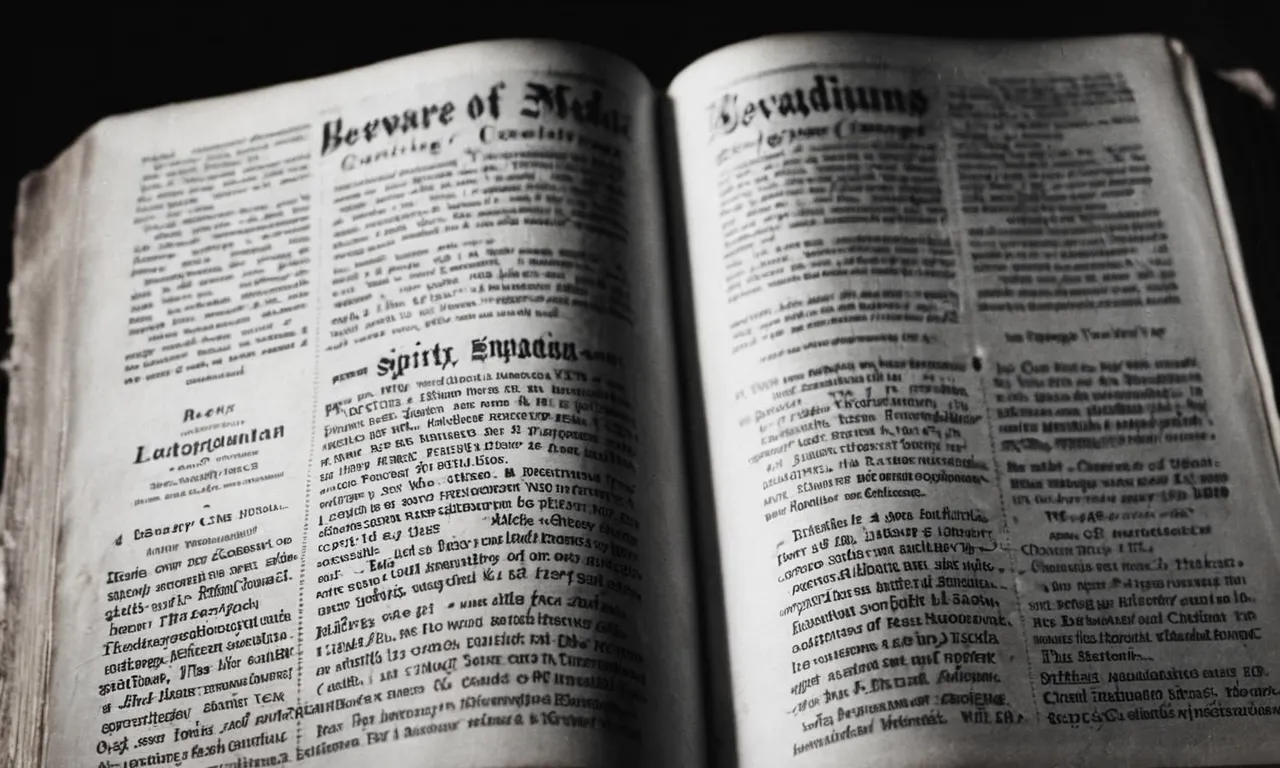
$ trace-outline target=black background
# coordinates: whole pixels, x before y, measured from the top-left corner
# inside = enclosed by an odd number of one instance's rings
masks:
[[[31,2],[6,12],[9,98],[3,138],[9,147],[8,174],[0,186],[0,216],[14,210],[19,179],[45,165],[101,117],[323,75],[414,52],[472,40],[518,37],[568,39],[602,48],[635,62],[659,88],[698,56],[737,41],[771,33],[834,30],[959,38],[1040,38],[1146,32],[1161,33],[1182,39],[1197,59],[1246,260],[1251,288],[1271,361],[1280,364],[1280,112],[1268,112],[1210,74],[1213,70],[1248,67],[1259,70],[1273,87],[1280,88],[1280,3],[1088,3],[1048,0],[992,8],[910,2],[846,2],[836,5],[756,1],[735,6],[620,4],[616,3],[503,5],[476,0],[441,0],[405,6],[365,2],[315,4],[265,20],[262,7],[228,9],[216,3],[192,8],[109,9],[90,16],[72,6],[53,8],[46,19],[32,19],[44,9]],[[0,260],[0,281],[10,282],[11,257]],[[0,314],[8,318],[7,294],[0,298]],[[0,377],[0,396],[7,402],[7,379]],[[733,741],[725,729],[723,750]]]
[[[1244,240],[1251,287],[1272,360],[1280,359],[1280,296],[1276,265],[1280,242],[1280,121],[1207,73],[1211,70],[1246,66],[1260,70],[1274,87],[1280,87],[1276,49],[1280,23],[1279,3],[1132,4],[1022,3],[992,8],[912,3],[807,5],[793,2],[725,6],[621,4],[501,4],[456,1],[403,7],[371,3],[315,5],[265,21],[242,8],[228,11],[217,5],[176,15],[171,9],[115,10],[89,18],[69,9],[37,22],[10,15],[7,77],[11,87],[6,142],[10,147],[8,174],[0,188],[0,209],[12,219],[18,183],[24,174],[45,166],[97,120],[105,116],[331,73],[400,55],[471,40],[516,37],[564,38],[604,48],[635,62],[660,88],[696,57],[732,42],[774,32],[836,30],[947,37],[1029,38],[1157,31],[1183,39],[1200,64],[1238,225]],[[12,265],[7,252],[0,277],[7,286]],[[0,308],[8,318],[7,293]]]

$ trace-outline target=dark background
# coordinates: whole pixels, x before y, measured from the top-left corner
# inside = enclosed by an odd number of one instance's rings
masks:
[[[12,105],[7,120],[8,174],[0,186],[0,208],[11,222],[21,176],[48,164],[96,120],[109,115],[327,74],[399,55],[470,40],[509,37],[538,37],[574,40],[612,51],[638,64],[659,87],[698,56],[735,41],[776,32],[833,29],[940,37],[1027,38],[1158,31],[1184,40],[1200,65],[1237,222],[1245,245],[1251,287],[1272,360],[1280,360],[1280,307],[1276,263],[1280,244],[1280,119],[1209,75],[1211,70],[1249,66],[1261,71],[1274,88],[1280,88],[1280,69],[1275,52],[1280,25],[1280,3],[1088,4],[1049,1],[990,8],[898,2],[806,6],[793,2],[744,7],[683,4],[672,7],[614,3],[511,5],[457,1],[394,7],[373,3],[308,6],[295,16],[264,20],[239,9],[228,12],[213,4],[185,15],[169,9],[116,10],[92,19],[69,9],[40,23],[10,17],[8,78]],[[11,274],[10,231],[0,275],[7,286]],[[0,312],[8,318],[7,292],[0,300]]]
[[[564,38],[606,49],[636,63],[659,88],[698,56],[730,43],[770,33],[833,30],[960,38],[1036,38],[1150,32],[1179,37],[1197,58],[1269,359],[1280,365],[1280,112],[1268,111],[1211,75],[1213,70],[1248,67],[1259,70],[1274,88],[1280,88],[1280,3],[1102,4],[1052,0],[990,8],[949,4],[940,8],[917,2],[845,2],[835,7],[786,2],[714,7],[683,3],[673,7],[615,3],[506,5],[474,0],[447,0],[404,7],[375,3],[313,4],[286,18],[262,20],[260,7],[225,9],[219,4],[195,5],[195,10],[114,8],[92,19],[80,8],[65,7],[46,20],[33,21],[40,4],[23,3],[23,17],[7,13],[10,108],[2,135],[9,147],[8,174],[0,186],[0,215],[12,216],[21,177],[46,165],[96,121],[105,116],[332,73],[400,55],[471,40],[516,37]],[[728,725],[713,722],[712,750],[727,761],[732,741]],[[11,260],[9,252],[0,262],[0,279],[9,284]],[[0,314],[8,318],[7,293],[0,296]],[[0,396],[7,402],[7,380],[0,375]],[[713,674],[708,690],[723,693]],[[709,603],[708,622],[719,615]],[[8,334],[0,342],[7,354]]]

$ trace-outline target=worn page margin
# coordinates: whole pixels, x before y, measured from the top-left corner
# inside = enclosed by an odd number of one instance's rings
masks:
[[[1232,214],[1219,158],[1193,57],[1179,40],[1169,39],[1169,45],[1202,156],[1202,161],[1219,228],[1227,267],[1235,293],[1240,316],[1268,420],[1273,457],[1280,467],[1280,413],[1277,409],[1274,380],[1271,374],[1247,279],[1242,250]]]

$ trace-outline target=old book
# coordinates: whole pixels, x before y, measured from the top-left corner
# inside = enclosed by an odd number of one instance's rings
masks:
[[[755,40],[701,58],[663,90],[622,59],[571,44],[511,40],[458,46],[303,83],[105,119],[23,186],[17,218],[8,450],[4,492],[3,732],[7,763],[58,766],[402,766],[1244,764],[1280,760],[1280,559],[1276,408],[1211,137],[1191,64],[1176,43],[1152,36],[985,44],[816,33]]]

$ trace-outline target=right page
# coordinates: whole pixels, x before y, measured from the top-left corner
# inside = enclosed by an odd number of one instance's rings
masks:
[[[743,766],[1051,764],[1201,765],[1280,760],[1280,551],[1277,465],[1256,364],[1250,353],[1196,137],[1165,40],[1154,37],[983,44],[834,35],[766,38],[721,50],[687,69],[670,87],[721,553],[738,759]]]

